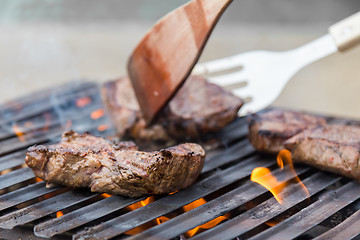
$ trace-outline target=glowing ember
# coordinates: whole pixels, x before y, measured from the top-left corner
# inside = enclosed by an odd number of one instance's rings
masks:
[[[68,119],[65,125],[65,129],[70,129],[72,125],[72,120]]]
[[[21,142],[25,142],[26,140],[24,134],[24,133],[17,124],[14,124],[13,126],[13,130],[14,132],[17,136]]]
[[[30,121],[26,121],[24,124],[25,129],[26,128],[30,128],[33,127],[33,123]]]
[[[91,118],[95,120],[100,118],[104,116],[104,109],[98,109],[94,111],[91,113]]]
[[[104,131],[108,129],[109,127],[109,125],[107,124],[101,124],[103,125],[99,125],[97,128],[98,131]]]
[[[152,221],[130,230],[124,233],[130,235],[134,235],[143,231],[153,226],[158,225],[167,221],[171,219],[165,216],[161,216]],[[187,232],[186,234],[189,238],[196,234],[199,230],[204,229],[208,229],[213,227],[225,220],[228,219],[228,214],[224,214],[226,215],[218,217],[217,218],[210,221]],[[154,197],[150,197],[142,201],[137,202],[127,207],[127,209],[132,210],[138,209],[139,208],[145,206],[154,201]],[[186,212],[206,203],[206,201],[202,198],[201,198],[183,207],[184,212]]]
[[[145,206],[154,201],[154,197],[152,196],[149,197],[142,201],[140,201],[128,206],[127,208],[131,210],[134,210],[139,208]]]
[[[0,171],[0,175],[4,175],[12,171],[11,169],[5,169],[7,170]]]
[[[49,113],[45,113],[44,115],[45,121],[44,128],[43,126],[43,131],[45,132],[49,130],[49,128],[51,121],[51,114]]]
[[[112,196],[112,195],[105,193],[101,194],[100,196],[104,198],[108,198]]]
[[[91,103],[91,98],[89,97],[82,97],[84,98],[80,98],[76,100],[76,106],[79,107],[83,107]]]
[[[210,221],[191,230],[187,232],[186,233],[187,237],[191,237],[195,235],[199,230],[204,229],[209,229],[217,225],[221,222],[227,219],[228,219],[227,214],[226,215],[218,217]],[[189,204],[184,206],[183,209],[186,212],[191,210],[206,203],[205,199],[201,198]]]
[[[265,223],[267,225],[271,227],[275,226],[276,225],[282,221],[277,221],[273,220],[275,221],[269,221]]]
[[[289,182],[285,182],[279,181],[273,176],[268,168],[259,167],[254,169],[251,175],[251,181],[255,182],[261,185],[269,190],[274,196],[277,201],[281,204],[283,203],[283,198],[279,195],[285,190],[283,189],[291,183]],[[289,166],[288,170],[293,177],[295,183],[299,183],[302,189],[307,195],[309,197],[308,191],[297,175],[293,166],[291,157],[291,153],[288,150],[284,149],[279,152],[277,158],[277,162],[280,168],[285,171],[284,165]]]
[[[140,226],[130,230],[124,233],[130,235],[134,235],[139,233],[156,225],[158,225],[171,219],[165,216],[161,216],[152,221],[146,223]],[[140,201],[128,206],[127,209],[132,210],[134,210],[147,205],[155,200],[153,196],[151,196],[142,201]]]
[[[57,213],[56,211],[56,217],[58,218],[62,216],[63,216],[63,212],[62,211],[58,211]]]
[[[171,219],[170,218],[163,216],[162,216],[156,219],[157,226],[158,225],[167,221]]]
[[[35,177],[35,182],[39,182],[43,181],[43,180],[37,177]]]

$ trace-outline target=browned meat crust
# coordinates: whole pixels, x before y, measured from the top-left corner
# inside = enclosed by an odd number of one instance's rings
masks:
[[[188,143],[182,144],[155,152],[146,152],[138,151],[135,145],[130,142],[123,142],[120,144],[115,144],[105,139],[88,134],[90,133],[81,134],[71,131],[64,133],[61,143],[48,146],[33,146],[28,149],[25,161],[28,166],[33,170],[36,176],[48,182],[77,188],[82,187],[90,187],[92,191],[134,197],[150,194],[161,194],[170,193],[186,187],[192,184],[201,172],[204,162],[205,152],[201,146],[197,144]]]
[[[249,139],[251,143],[257,150],[269,152],[277,152],[285,148],[284,143],[286,140],[307,128],[313,126],[322,125],[327,123],[324,118],[302,113],[291,111],[287,111],[279,109],[272,109],[272,110],[259,114],[254,114],[250,116],[249,121]]]
[[[150,127],[145,128],[145,122],[141,117],[138,104],[130,82],[126,76],[115,81],[105,83],[102,89],[102,96],[108,113],[120,136],[129,135],[134,138],[138,139],[161,140],[192,138],[197,138],[205,133],[218,131],[236,118],[238,110],[243,104],[243,100],[228,92],[216,85],[208,82],[203,77],[194,76],[190,76],[183,86],[160,115],[156,122]]]
[[[326,124],[325,119],[318,117],[296,112],[275,109],[262,114],[256,114],[251,117],[249,137],[250,141],[257,150],[276,153],[280,150],[285,148],[291,151],[294,161],[305,163],[324,170],[340,174],[355,179],[360,180],[360,169],[359,165],[360,151],[360,127],[356,126],[352,126],[331,124]]]
[[[286,148],[290,150],[295,161],[299,161],[327,171],[329,171],[343,175],[352,178],[360,180],[360,168],[359,164],[360,152],[360,127],[355,126],[335,125],[325,125],[307,129],[291,138],[285,142]]]

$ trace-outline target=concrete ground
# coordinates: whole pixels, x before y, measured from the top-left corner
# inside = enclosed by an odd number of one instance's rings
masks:
[[[124,75],[127,58],[136,44],[155,21],[167,12],[187,1],[181,0],[135,0],[129,1],[121,0],[80,0],[76,1],[64,0],[2,0],[0,6],[0,103],[49,87],[81,78],[102,82]],[[200,61],[205,61],[257,49],[280,51],[295,48],[325,34],[329,25],[347,16],[360,10],[360,1],[354,0],[339,1],[335,0],[298,1],[292,0],[235,0],[225,14],[216,28],[205,49]],[[274,105],[328,114],[360,118],[360,46],[346,53],[332,55],[303,69],[290,81]]]

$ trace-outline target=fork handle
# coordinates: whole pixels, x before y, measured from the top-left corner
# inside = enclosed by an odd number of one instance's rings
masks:
[[[359,12],[355,14],[331,26],[330,25],[329,32],[333,38],[334,39],[339,51],[344,51],[360,43],[360,12]]]

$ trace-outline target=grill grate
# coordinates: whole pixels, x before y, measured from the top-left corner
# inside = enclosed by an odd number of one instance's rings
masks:
[[[44,182],[38,182],[31,170],[24,165],[25,149],[34,144],[50,144],[59,140],[62,132],[70,128],[77,131],[89,131],[96,135],[109,136],[115,133],[106,115],[91,119],[91,113],[102,108],[98,86],[92,82],[78,82],[61,86],[53,90],[47,90],[22,98],[0,107],[0,193],[0,238],[11,239],[139,239],[185,239],[189,237],[186,232],[221,216],[226,216],[226,220],[219,223],[206,230],[201,230],[190,239],[306,239],[310,238],[323,239],[350,239],[360,236],[360,230],[356,224],[360,214],[360,185],[354,181],[302,165],[296,165],[295,169],[309,191],[310,199],[303,195],[298,189],[296,184],[289,184],[281,194],[286,195],[286,201],[280,205],[266,189],[250,181],[249,176],[255,167],[269,167],[276,177],[289,181],[294,177],[276,168],[275,156],[256,153],[246,138],[247,130],[246,119],[240,118],[218,134],[207,136],[202,143],[208,150],[204,168],[198,182],[191,186],[174,194],[155,197],[154,201],[145,206],[131,211],[126,207],[147,198],[130,198],[119,196],[107,196],[97,193],[92,193],[85,189],[78,190],[62,187],[46,188]],[[206,199],[206,203],[185,213],[182,207],[200,198]],[[354,121],[328,117],[329,121],[340,123],[358,124]],[[153,223],[160,217],[166,217],[167,221],[157,224]],[[129,230],[141,228],[135,235],[130,235]],[[276,222],[276,226],[268,226],[270,222]],[[64,216],[55,216],[60,210]]]

